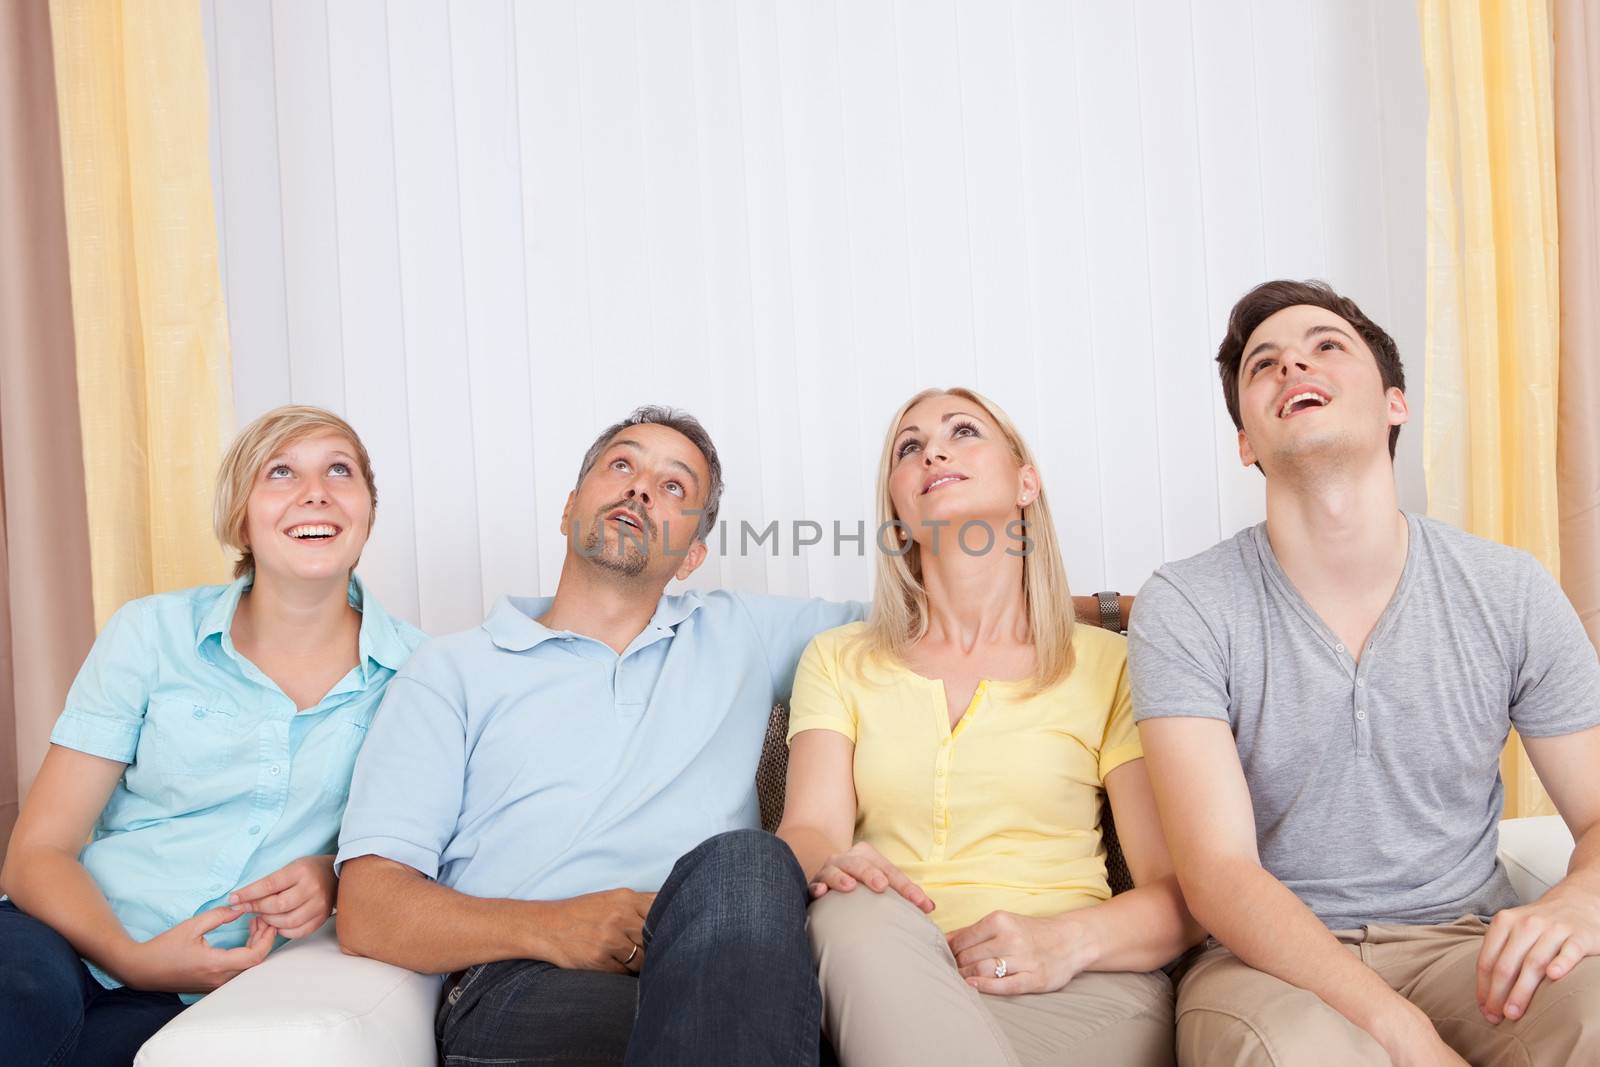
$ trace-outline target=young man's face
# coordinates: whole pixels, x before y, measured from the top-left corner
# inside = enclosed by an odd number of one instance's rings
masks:
[[[695,538],[700,516],[691,513],[703,507],[709,485],[709,469],[699,449],[678,431],[660,425],[650,424],[626,427],[609,441],[569,499],[562,515],[562,529],[570,547],[592,563],[618,576],[659,578],[663,585],[670,577],[687,578],[706,558],[706,545]]]
[[[1374,354],[1352,326],[1333,312],[1307,304],[1282,309],[1262,322],[1246,341],[1239,373],[1239,407],[1243,426],[1238,435],[1239,455],[1244,466],[1260,463],[1264,472],[1305,460],[1388,454],[1389,429],[1409,419],[1404,393],[1398,388],[1385,389]]]

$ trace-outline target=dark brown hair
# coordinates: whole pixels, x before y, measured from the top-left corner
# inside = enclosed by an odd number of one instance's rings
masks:
[[[1254,331],[1268,318],[1286,308],[1303,305],[1321,308],[1339,316],[1352,326],[1371,351],[1377,363],[1384,389],[1405,389],[1404,372],[1396,345],[1390,335],[1365,315],[1352,299],[1342,296],[1322,281],[1273,280],[1256,286],[1237,302],[1230,313],[1227,332],[1219,347],[1216,359],[1227,409],[1237,429],[1243,429],[1239,405],[1239,376],[1246,343]],[[1389,436],[1389,452],[1393,460],[1400,427],[1391,426]]]

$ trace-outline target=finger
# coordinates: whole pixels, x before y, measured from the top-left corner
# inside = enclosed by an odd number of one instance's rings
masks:
[[[1489,990],[1483,1009],[1486,1016],[1494,1023],[1498,1023],[1504,1015],[1505,1000],[1522,969],[1526,956],[1544,932],[1539,926],[1529,922],[1524,922],[1511,932],[1498,958],[1491,969]]]
[[[1578,939],[1574,937],[1567,940],[1560,951],[1547,969],[1547,976],[1552,980],[1558,980],[1570,972],[1586,955]]]
[[[947,943],[952,953],[958,955],[966,949],[989,940],[994,936],[992,918],[988,916],[974,924],[951,932],[947,937]]]
[[[280,932],[312,923],[317,923],[326,918],[327,911],[314,902],[309,902],[291,911],[277,914],[260,913],[259,918],[263,923]]]
[[[273,893],[280,892],[293,883],[294,879],[285,869],[280,869],[230,893],[227,900],[231,904],[252,902]]]
[[[818,899],[825,895],[830,889],[825,882],[815,881],[809,884],[809,889],[812,899]]]
[[[877,866],[864,856],[847,854],[836,860],[834,864],[846,874],[873,891],[881,893],[887,889],[889,884],[888,878]]]
[[[1506,1000],[1504,1011],[1506,1017],[1513,1020],[1522,1018],[1539,985],[1544,981],[1546,970],[1569,938],[1569,933],[1565,928],[1549,930],[1538,940],[1526,956],[1521,971]]]
[[[241,917],[240,913],[228,906],[218,906],[196,915],[182,925],[190,926],[189,935],[198,938],[220,927]]]
[[[856,879],[836,866],[830,865],[818,872],[815,879],[831,889],[842,892],[848,892],[854,889],[856,885]]]
[[[884,872],[891,887],[902,896],[925,913],[931,912],[934,907],[933,902],[921,888],[895,866],[885,861]]]
[[[1492,981],[1493,969],[1504,947],[1515,920],[1515,910],[1505,910],[1494,916],[1486,933],[1478,955],[1476,970],[1476,998],[1481,1010],[1485,1010]]]
[[[966,978],[967,984],[981,993],[995,995],[1014,995],[1036,991],[1033,982],[1033,977],[1028,974],[1009,974],[1003,978],[996,979],[991,975]]]
[[[301,882],[286,887],[280,892],[268,894],[259,898],[243,900],[239,903],[231,906],[237,909],[248,908],[262,914],[282,914],[301,906],[316,896],[316,887],[313,883]]]
[[[1013,963],[1016,955],[1014,944],[1008,944],[998,937],[969,946],[956,956],[957,966],[965,966],[973,964],[981,965],[987,960],[991,966],[996,958],[1004,958]],[[1012,965],[1013,970],[1018,969]]]

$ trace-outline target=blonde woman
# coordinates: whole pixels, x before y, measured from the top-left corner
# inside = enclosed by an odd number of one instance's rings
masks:
[[[263,960],[279,936],[298,939],[319,929],[334,907],[333,851],[356,755],[385,686],[423,636],[387,615],[353,572],[375,516],[376,495],[368,453],[349,424],[319,408],[284,407],[262,416],[241,433],[223,460],[216,487],[215,530],[224,545],[240,552],[235,582],[146,597],[126,604],[106,623],[70,690],[45,759],[20,813],[0,875],[8,900],[0,903],[0,1043],[11,1063],[127,1064],[145,1040],[196,998]]]
[[[1160,968],[1202,936],[1184,907],[1160,828],[1131,712],[1123,637],[1074,624],[1068,586],[1036,464],[1015,428],[996,405],[968,389],[919,392],[892,419],[879,469],[880,556],[871,618],[818,635],[802,658],[792,697],[786,808],[780,831],[811,880],[810,930],[824,999],[825,1028],[843,1064],[1152,1064],[1172,1061],[1172,991]],[[1111,898],[1098,826],[1102,798],[1109,798],[1136,889]]]

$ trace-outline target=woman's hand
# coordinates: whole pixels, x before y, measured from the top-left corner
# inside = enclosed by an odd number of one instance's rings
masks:
[[[240,948],[224,949],[211,946],[203,935],[240,917],[233,908],[223,906],[210,909],[175,926],[146,942],[130,944],[124,951],[124,959],[116,962],[112,972],[129,987],[149,991],[184,993],[207,993],[265,959],[274,944],[275,930],[257,917],[252,917],[247,943]]]
[[[925,913],[933,912],[935,905],[925,892],[868,843],[859,842],[831,858],[812,876],[810,888],[813,899],[820,898],[829,891],[848,892],[860,884],[879,894],[891,888]]]
[[[301,858],[230,894],[228,899],[233,913],[253,912],[274,931],[290,939],[301,938],[314,932],[326,922],[334,908],[337,883],[331,854]]]
[[[1045,918],[1028,917],[997,910],[971,926],[950,932],[946,939],[964,979],[979,992],[1004,995],[1049,992],[1060,990],[1094,961],[1097,953],[1091,928],[1068,914]],[[1003,976],[995,977],[1003,960]]]

